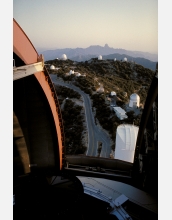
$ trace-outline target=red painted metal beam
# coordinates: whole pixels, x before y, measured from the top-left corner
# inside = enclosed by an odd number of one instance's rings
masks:
[[[56,95],[54,88],[55,87],[50,87],[50,83],[49,83],[51,80],[49,76],[42,71],[35,74],[34,74],[39,83],[43,90],[46,96],[51,109],[54,120],[55,123],[57,136],[59,149],[59,157],[60,169],[62,169],[63,158],[62,151],[64,147],[63,145],[64,141],[63,142],[64,139],[62,131],[62,127],[59,116],[60,114],[61,116],[60,109],[57,105],[59,104],[55,101],[54,94]],[[23,60],[26,65],[38,62],[40,61],[40,57],[37,52],[33,45],[27,36],[17,22],[13,18],[13,52],[19,57]],[[48,76],[48,81],[47,79]],[[51,83],[53,86],[52,82]]]

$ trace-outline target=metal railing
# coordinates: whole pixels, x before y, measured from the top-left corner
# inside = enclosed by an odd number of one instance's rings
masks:
[[[58,113],[59,122],[61,133],[62,150],[62,167],[64,167],[65,161],[66,150],[65,149],[65,140],[64,129],[62,117],[60,106],[57,96],[56,91],[50,77],[46,67],[44,65],[44,70],[45,78],[48,83],[51,90],[52,96],[53,96],[56,107],[57,115]]]

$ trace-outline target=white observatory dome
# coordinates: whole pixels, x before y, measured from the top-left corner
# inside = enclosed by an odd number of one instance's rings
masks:
[[[139,107],[140,103],[140,97],[135,93],[133,93],[130,97],[129,107]]]
[[[114,61],[116,61],[116,58],[114,58]]]
[[[67,60],[67,58],[66,54],[63,54],[61,57],[62,60]]]
[[[111,93],[111,97],[112,96],[116,95],[116,92],[112,91]]]
[[[140,97],[135,93],[134,93],[130,96],[130,100],[136,101],[140,100]]]
[[[102,56],[100,54],[98,57],[98,60],[102,60]]]
[[[127,58],[125,56],[124,61],[127,62]]]
[[[55,66],[53,65],[51,65],[50,68],[51,70],[55,70]]]

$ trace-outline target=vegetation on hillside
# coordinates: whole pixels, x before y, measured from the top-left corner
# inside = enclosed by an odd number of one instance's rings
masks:
[[[69,88],[62,86],[58,85],[57,87],[57,85],[55,86],[56,92],[58,95],[59,96],[63,96],[61,97],[68,98],[66,97],[70,98],[74,98],[79,99],[81,98],[81,95],[75,91]]]
[[[66,154],[84,154],[86,150],[86,146],[83,143],[83,135],[84,126],[83,124],[85,119],[84,118],[82,113],[83,107],[75,104],[76,103],[71,100],[73,98],[80,100],[81,97],[80,94],[73,90],[69,88],[67,88],[63,86],[56,85],[55,88],[58,95],[58,99],[61,106],[62,107],[63,102],[64,104],[63,108],[61,108],[61,110],[63,121],[65,137],[65,142]]]
[[[130,62],[117,61],[109,60],[99,60],[96,58],[94,58],[89,61],[74,63],[73,61],[69,60],[66,61],[56,60],[47,61],[47,64],[52,64],[61,69],[58,70],[49,70],[50,73],[54,73],[65,81],[70,81],[77,86],[86,93],[89,94],[92,101],[93,108],[95,112],[95,121],[96,123],[98,118],[98,121],[103,128],[108,131],[112,139],[115,140],[117,126],[123,123],[135,124],[139,126],[140,120],[141,115],[135,116],[133,111],[127,112],[128,118],[120,121],[114,112],[110,107],[106,100],[109,95],[111,91],[115,91],[117,95],[117,99],[116,104],[121,107],[124,107],[129,101],[130,95],[133,93],[137,93],[140,97],[140,103],[144,106],[150,84],[155,73],[151,70],[143,67],[143,66]],[[61,89],[57,90],[58,95],[61,94],[71,98],[72,91],[68,92],[64,89],[61,91]],[[78,77],[74,75],[66,75],[71,69],[75,71],[85,75]],[[85,148],[81,144],[81,148],[78,148],[79,144],[76,144],[77,148],[72,153],[83,152]],[[95,91],[102,85],[104,89],[104,93],[100,94]],[[68,138],[67,143],[68,147],[72,139]],[[65,114],[63,113],[64,120],[67,119]],[[68,152],[72,152],[70,146]],[[69,126],[69,121],[65,125]],[[115,145],[111,146],[114,150]],[[75,93],[74,96],[78,97]],[[68,134],[68,129],[66,134]]]
[[[84,146],[82,142],[82,138],[83,134],[82,133],[84,129],[83,124],[83,117],[81,114],[82,107],[75,104],[72,100],[68,99],[65,103],[64,108],[62,111],[63,124],[64,126],[65,140],[66,154],[84,154],[86,150],[86,146]]]

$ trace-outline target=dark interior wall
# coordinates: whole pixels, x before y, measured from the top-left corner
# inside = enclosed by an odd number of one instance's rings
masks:
[[[15,65],[16,67],[23,66],[26,64],[22,61],[24,60],[21,60],[14,52],[13,55],[13,60],[14,58],[13,65]]]
[[[14,81],[13,86],[13,101],[14,121],[18,121],[14,125],[17,129],[22,131],[14,135],[14,164],[17,160],[17,166],[14,165],[14,169],[16,168],[19,172],[13,172],[18,174],[22,174],[27,170],[22,167],[28,167],[28,162],[32,167],[39,172],[49,174],[55,174],[59,169],[59,161],[58,142],[55,124],[51,110],[47,99],[42,89],[35,76],[31,75],[18,80]],[[23,141],[18,144],[17,140],[23,136]],[[21,149],[25,149],[22,154],[21,156]],[[22,159],[24,155],[27,160]],[[28,154],[28,156],[25,155]]]

